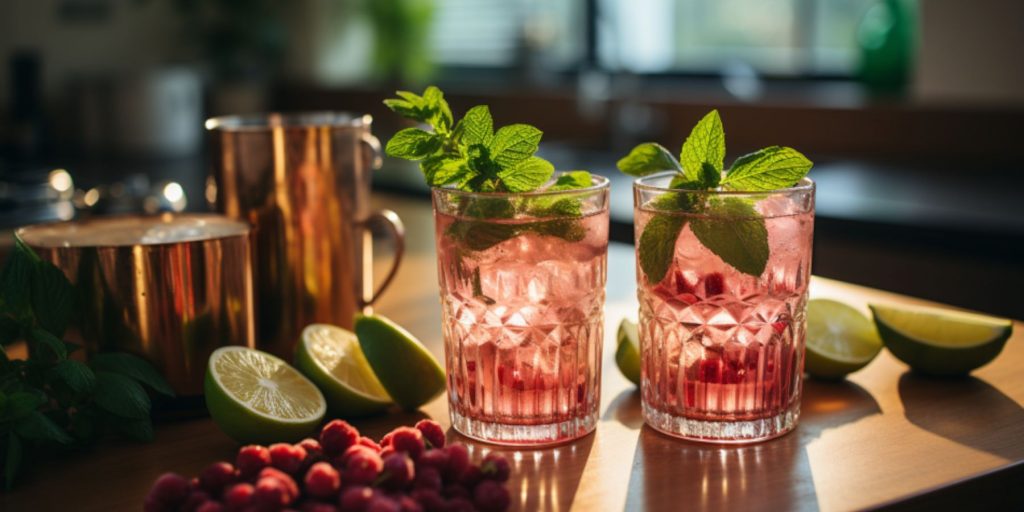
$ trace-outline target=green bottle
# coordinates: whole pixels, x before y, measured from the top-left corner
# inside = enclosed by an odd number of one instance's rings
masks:
[[[886,94],[898,94],[904,92],[910,78],[917,39],[917,8],[915,0],[880,0],[871,6],[866,12],[857,29],[857,42],[861,55],[858,77],[872,92]]]

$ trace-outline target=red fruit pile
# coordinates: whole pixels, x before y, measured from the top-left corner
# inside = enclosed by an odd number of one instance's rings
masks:
[[[387,434],[379,443],[360,435],[357,429],[343,420],[334,420],[322,428],[318,439],[306,439],[294,445],[281,443],[268,446],[251,445],[240,448],[235,463],[217,462],[204,469],[198,477],[191,480],[173,473],[166,473],[156,480],[143,504],[145,512],[251,512],[294,510],[308,512],[355,511],[378,512],[419,512],[504,511],[509,507],[510,495],[505,485],[510,473],[509,461],[497,454],[488,454],[479,466],[471,464],[466,446],[456,443],[446,446],[444,433],[438,423],[428,420],[419,421],[414,427],[400,427]]]

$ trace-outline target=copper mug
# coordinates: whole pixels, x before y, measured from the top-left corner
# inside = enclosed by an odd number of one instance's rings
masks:
[[[256,301],[257,347],[289,359],[303,328],[312,323],[329,323],[351,329],[355,312],[368,310],[392,280],[398,268],[404,249],[404,229],[397,215],[389,210],[370,210],[371,172],[380,166],[380,144],[370,131],[372,117],[336,112],[311,112],[307,113],[215,117],[205,123],[211,138],[212,169],[206,194],[216,210],[234,218],[248,221],[254,228],[252,245]],[[389,229],[396,246],[392,267],[374,291],[372,275],[372,227],[379,224]]]

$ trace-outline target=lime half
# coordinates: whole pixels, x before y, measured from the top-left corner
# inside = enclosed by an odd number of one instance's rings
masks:
[[[879,353],[883,346],[874,326],[866,316],[856,309],[844,303],[826,299],[816,299],[808,301],[807,312],[806,359],[805,370],[814,377],[825,379],[841,379],[846,375],[862,368],[872,361]]]
[[[206,403],[212,418],[225,433],[240,443],[267,443],[299,440],[311,432],[320,423],[326,412],[326,404],[323,396],[313,383],[281,359],[260,351],[237,346],[217,348],[210,356],[204,386]]]
[[[1009,320],[977,314],[933,308],[904,308],[881,305],[870,305],[879,333],[892,354],[918,372],[938,376],[948,376],[963,375],[993,360],[1000,352],[1012,333],[1013,323]]]
[[[405,410],[414,410],[440,394],[445,388],[445,374],[443,368],[427,349],[410,333],[387,318],[377,315],[357,315],[354,327],[359,343],[366,358],[380,382],[394,401]]]
[[[295,366],[324,392],[332,416],[347,417],[363,416],[383,411],[391,402],[390,398],[371,368],[364,355],[354,333],[336,326],[325,324],[311,324],[304,329],[297,347],[295,358]]]
[[[639,387],[641,380],[641,361],[639,349],[638,324],[628,319],[624,318],[619,325],[617,333],[617,347],[615,357],[616,363],[620,371],[625,377]]]

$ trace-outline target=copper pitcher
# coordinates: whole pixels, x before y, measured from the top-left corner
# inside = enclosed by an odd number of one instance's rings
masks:
[[[303,327],[312,323],[328,323],[351,328],[355,312],[367,310],[391,281],[402,258],[405,231],[397,215],[389,210],[370,210],[371,172],[380,166],[380,144],[370,131],[372,117],[336,112],[311,112],[307,113],[215,117],[205,123],[211,138],[212,167],[206,196],[217,210],[231,217],[248,221],[253,227],[252,254],[256,302],[257,347],[289,359]],[[394,264],[375,291],[372,276],[372,226],[381,225],[389,229],[395,245]]]

